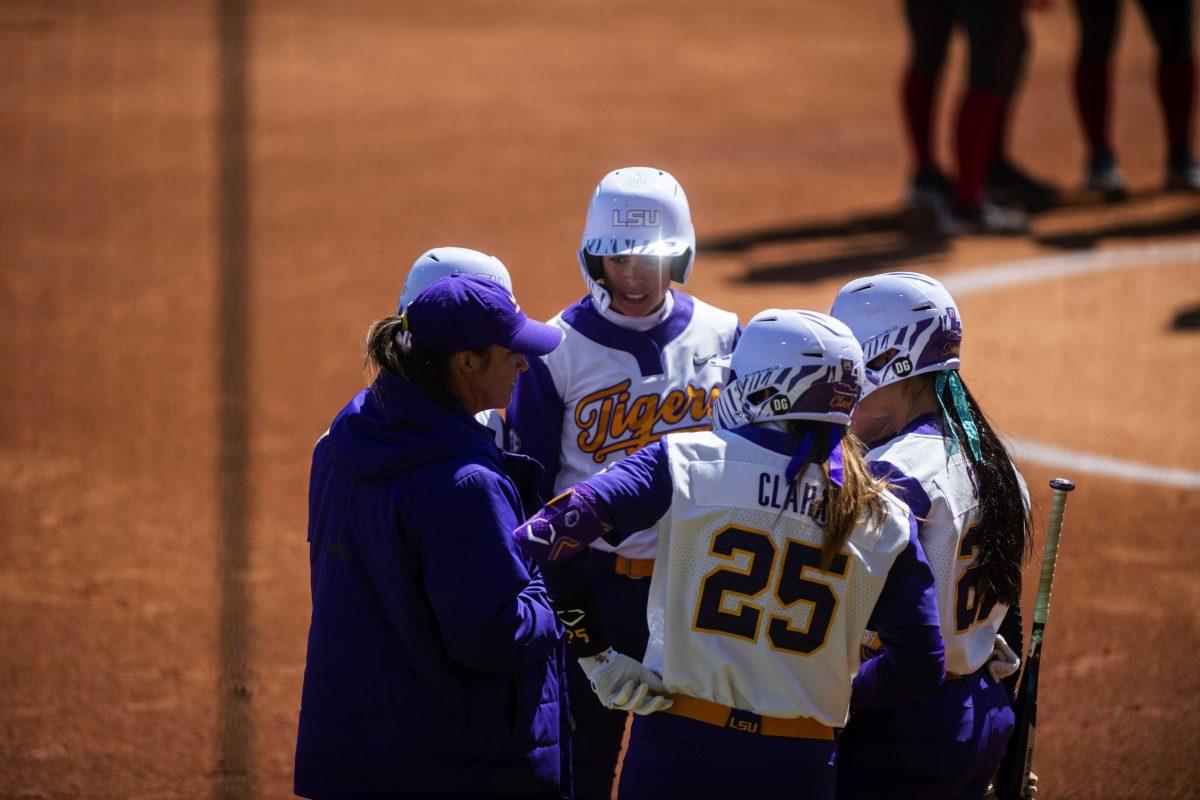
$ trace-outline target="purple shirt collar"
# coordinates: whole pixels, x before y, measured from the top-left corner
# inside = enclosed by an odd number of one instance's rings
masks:
[[[605,347],[629,353],[636,357],[642,377],[664,374],[665,369],[662,359],[662,351],[664,347],[683,333],[690,323],[694,312],[694,301],[690,296],[680,291],[672,290],[674,294],[674,305],[670,314],[661,323],[646,331],[635,331],[623,328],[600,315],[593,307],[590,296],[586,296],[562,313],[561,318],[583,336]]]
[[[798,436],[787,432],[758,425],[745,425],[732,429],[732,432],[761,447],[791,458],[785,472],[785,477],[789,483],[793,481],[801,466],[812,456],[815,446],[811,428],[808,434]],[[830,479],[835,485],[842,486],[844,469],[841,445],[844,428],[833,428],[830,451],[827,456],[820,453],[815,454],[820,459],[828,458]]]

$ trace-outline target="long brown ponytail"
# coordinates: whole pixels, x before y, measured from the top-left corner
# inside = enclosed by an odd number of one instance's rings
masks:
[[[409,343],[402,344],[397,337],[403,329],[403,317],[394,315],[374,321],[368,330],[364,342],[364,359],[369,378],[373,379],[378,372],[382,371],[398,375],[424,390],[433,399],[444,406],[457,402],[450,388],[449,369],[453,354],[421,348]],[[472,352],[486,361],[489,357],[490,347],[485,347]]]

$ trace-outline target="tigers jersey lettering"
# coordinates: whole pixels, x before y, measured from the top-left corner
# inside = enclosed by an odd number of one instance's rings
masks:
[[[708,364],[711,357],[731,353],[739,331],[737,317],[672,288],[673,306],[666,319],[648,332],[626,330],[597,315],[586,298],[548,322],[564,330],[564,341],[555,351],[541,358],[536,368],[550,385],[538,390],[543,394],[556,393],[555,403],[544,402],[534,413],[530,408],[539,401],[523,393],[536,376],[521,375],[514,405],[529,404],[508,419],[524,419],[534,426],[538,417],[556,414],[555,426],[560,430],[557,452],[549,452],[553,445],[543,443],[544,452],[526,451],[557,472],[548,490],[556,495],[673,432],[709,430],[709,411],[725,379],[725,370]],[[632,535],[616,546],[600,540],[591,546],[635,559],[653,558],[656,550],[653,529]],[[521,429],[522,440],[527,444],[534,438]]]
[[[732,431],[670,434],[664,441],[671,480],[671,504],[657,525],[657,552],[648,608],[650,641],[644,662],[662,675],[668,690],[775,717],[812,717],[834,727],[846,724],[852,679],[859,666],[859,643],[894,561],[909,543],[909,513],[902,503],[886,494],[884,522],[876,526],[859,525],[829,568],[820,569],[819,558],[824,532],[814,518],[824,486],[819,468],[813,466],[800,478],[794,501],[780,488],[789,457],[759,445]]]
[[[576,443],[580,451],[590,454],[594,463],[603,464],[612,453],[631,455],[647,445],[660,439],[666,430],[706,429],[710,427],[709,412],[718,390],[715,386],[707,389],[689,384],[682,389],[672,389],[661,395],[650,393],[633,397],[630,378],[611,386],[604,387],[581,398],[575,406],[574,419],[577,432]]]

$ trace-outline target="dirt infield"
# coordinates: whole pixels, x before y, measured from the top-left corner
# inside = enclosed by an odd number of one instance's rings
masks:
[[[1120,50],[1116,134],[1123,166],[1137,192],[1127,204],[1107,207],[1071,191],[1067,206],[1038,218],[1033,237],[945,242],[915,223],[898,205],[906,167],[896,94],[906,44],[895,1],[634,3],[627,0],[335,4],[312,2],[11,2],[0,12],[0,510],[0,798],[288,797],[309,610],[305,504],[310,447],[362,379],[359,342],[369,321],[390,311],[408,263],[429,245],[458,244],[494,252],[509,265],[525,309],[544,319],[583,293],[574,256],[588,192],[609,168],[638,163],[668,167],[687,188],[702,246],[689,290],[744,317],[770,304],[826,309],[837,287],[857,274],[902,267],[945,277],[1025,258],[1192,240],[1200,236],[1200,198],[1159,195],[1162,152],[1152,49],[1138,15],[1128,14]],[[1036,765],[1046,798],[1185,798],[1200,784],[1200,673],[1192,662],[1200,639],[1200,491],[1076,472],[1043,665]],[[1014,284],[964,298],[966,377],[997,422],[1016,439],[1199,473],[1200,262]],[[1065,1],[1031,20],[1036,44],[1011,149],[1036,172],[1076,186],[1084,154],[1068,94],[1074,25]],[[1045,518],[1051,465],[1023,464]],[[957,62],[942,107],[952,111]]]

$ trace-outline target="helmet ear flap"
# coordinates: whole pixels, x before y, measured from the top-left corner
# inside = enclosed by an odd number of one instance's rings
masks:
[[[685,283],[689,274],[693,258],[693,250],[690,248],[683,253],[672,258],[670,264],[670,276],[672,281],[681,284]]]
[[[598,282],[604,280],[603,262],[601,256],[582,251],[581,256],[588,273],[593,280]]]

